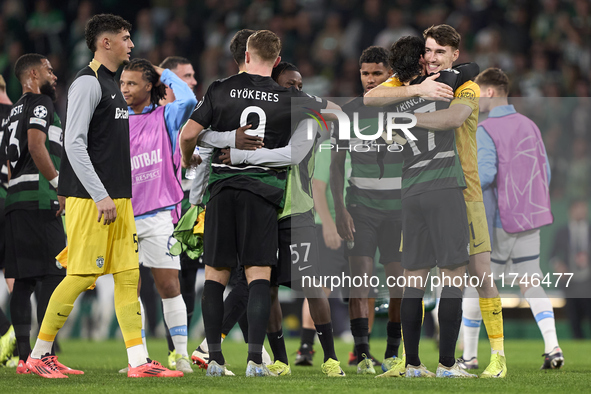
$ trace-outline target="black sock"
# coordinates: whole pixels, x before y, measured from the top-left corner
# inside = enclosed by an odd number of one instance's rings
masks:
[[[327,323],[319,325],[315,325],[319,340],[323,349],[324,355],[324,362],[331,358],[338,361],[334,347],[334,342],[332,322]]]
[[[10,322],[4,312],[0,308],[0,336],[2,336],[7,333],[11,325]]]
[[[46,275],[39,283],[39,290],[37,294],[37,318],[40,325],[42,322],[50,299],[56,287],[60,284],[64,277],[56,275]]]
[[[283,332],[281,328],[279,331],[271,333],[267,333],[267,336],[271,350],[274,356],[274,361],[278,360],[286,364],[290,363],[289,362],[287,356]]]
[[[242,319],[247,319],[245,318],[248,302],[248,284],[246,283],[246,279],[236,280],[236,283],[224,301],[224,315],[222,327],[222,333],[227,335],[234,326],[238,322]],[[248,330],[246,330],[245,340],[246,339]],[[243,329],[243,336],[245,333]]]
[[[252,361],[256,364],[262,364],[262,349],[263,345],[270,313],[271,302],[270,289],[270,284],[269,280],[259,279],[251,282],[248,287],[248,293],[249,293],[247,310],[248,324],[248,346],[249,348],[247,361]]]
[[[246,313],[246,309],[245,307],[244,311],[238,320],[238,324],[240,329],[241,329],[245,343],[248,343],[248,318]]]
[[[16,330],[17,326],[15,326],[15,332],[16,336],[17,348],[19,355],[19,360],[26,361],[28,357],[31,352],[30,337],[30,326],[19,327],[18,334],[16,334]]]
[[[400,347],[402,333],[401,332],[401,322],[392,322],[388,321],[387,326],[387,347],[385,353],[385,358],[398,357],[399,345]]]
[[[224,307],[223,296],[225,286],[220,283],[206,279],[202,297],[202,309],[205,333],[209,349],[209,355],[210,361],[215,361],[220,365],[224,365],[225,361],[221,349],[221,331]]]
[[[365,357],[369,357],[369,341],[368,322],[368,318],[357,318],[350,321],[352,334],[354,338],[355,348],[355,353],[357,357],[357,363],[361,362]]]
[[[439,363],[447,367],[453,366],[455,362],[455,350],[462,319],[462,291],[456,287],[443,286],[441,295],[438,315],[440,328]]]
[[[14,327],[19,355],[19,360],[26,361],[31,351],[30,338],[32,308],[30,299],[35,287],[35,280],[24,280],[18,279],[15,280],[10,302],[11,318]]]
[[[179,272],[179,280],[181,293],[187,309],[187,330],[190,331],[193,316],[195,307],[196,295],[195,288],[197,273],[199,266],[198,261],[190,259],[185,253],[180,254],[181,268]],[[167,332],[169,337],[168,330]]]
[[[301,335],[301,346],[307,345],[310,348],[312,348],[314,344],[315,334],[316,336],[316,330],[312,329],[302,328]]]
[[[44,318],[48,303],[56,287],[60,284],[64,277],[57,275],[47,275],[37,283],[38,291],[36,294],[37,300],[37,316],[39,327],[40,327]],[[58,347],[57,336],[53,343],[51,355],[55,355]]]
[[[406,287],[401,305],[401,318],[405,344],[406,360],[406,365],[418,366],[421,364],[419,356],[419,347],[423,312],[422,301],[424,295],[424,291],[416,288]]]

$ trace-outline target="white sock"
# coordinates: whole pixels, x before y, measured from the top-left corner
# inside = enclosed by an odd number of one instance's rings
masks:
[[[142,341],[144,348],[145,352],[149,355],[148,349],[147,348],[147,344],[145,330],[145,311],[141,298],[137,297],[140,304],[140,309],[142,324],[142,328],[141,333],[142,337]]]
[[[205,337],[202,342],[199,346],[199,349],[200,347],[202,351],[208,353],[209,351],[207,341]]]
[[[273,364],[272,358],[271,357],[263,345],[262,352],[262,358],[263,362],[265,365],[269,365]]]
[[[529,304],[536,321],[541,332],[545,343],[545,353],[551,352],[553,348],[559,346],[558,343],[555,324],[554,312],[550,301],[545,291],[542,287],[534,287],[527,290],[524,295]]]
[[[128,362],[133,369],[139,366],[147,363],[148,356],[146,352],[143,345],[137,345],[127,348]]]
[[[163,313],[165,321],[168,327],[177,354],[181,354],[184,358],[188,356],[187,345],[188,340],[187,329],[187,317],[186,306],[181,294],[175,297],[162,300],[163,306]]]
[[[477,357],[478,351],[478,346],[479,334],[482,321],[482,317],[479,304],[479,298],[477,290],[472,287],[465,287],[463,302],[462,306],[463,310],[462,324],[464,343],[464,347],[463,356],[464,360],[469,360],[474,357]]]
[[[47,354],[51,352],[53,344],[53,341],[45,341],[38,338],[37,339],[35,345],[31,353],[31,357],[36,359],[40,359]]]

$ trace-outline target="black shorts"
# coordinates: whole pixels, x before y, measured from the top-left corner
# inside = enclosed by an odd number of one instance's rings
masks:
[[[223,268],[233,268],[239,265],[246,266],[275,266],[277,259],[277,214],[276,207],[261,197],[248,191],[230,188],[224,188],[208,202],[204,228],[204,263],[209,266]]]
[[[346,208],[353,219],[355,227],[354,242],[352,249],[346,248],[346,257],[361,256],[375,258],[376,249],[379,249],[380,255],[380,264],[384,265],[393,262],[401,262],[400,242],[402,227],[400,213],[394,213],[386,212],[360,205],[351,205]]]
[[[282,226],[278,232],[279,244],[278,265],[272,270],[271,285],[275,286],[283,285],[297,290],[301,288],[302,277],[318,277],[320,271],[318,253],[318,243],[316,237],[315,226],[301,227],[294,228]]]
[[[465,202],[461,188],[428,191],[402,200],[402,217],[403,239],[402,265],[404,269],[413,270],[437,267],[444,268],[450,268],[468,263],[469,257],[469,234]]]
[[[230,278],[229,278],[228,282],[228,286],[233,288],[237,286],[246,284],[246,287],[248,287],[247,281],[246,279],[244,267],[243,267],[239,265],[234,269],[231,272]]]
[[[66,276],[66,271],[57,262],[55,257],[66,247],[66,239],[61,216],[55,217],[55,211],[47,210],[12,210],[6,214],[5,235],[6,242],[5,247],[6,251],[5,256],[6,266],[5,277],[10,278],[21,279],[39,277],[50,275]]]
[[[320,266],[320,274],[323,276],[342,276],[342,274],[349,275],[349,265],[348,260],[345,256],[345,242],[343,241],[338,249],[334,250],[327,247],[324,241],[322,225],[316,225],[316,236],[318,247]]]
[[[189,270],[202,269],[204,268],[203,263],[203,255],[198,258],[194,260],[189,257],[186,252],[183,252],[179,255],[181,270]]]

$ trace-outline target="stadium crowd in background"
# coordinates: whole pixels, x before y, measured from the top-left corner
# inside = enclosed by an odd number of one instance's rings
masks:
[[[65,110],[65,90],[78,70],[91,60],[84,43],[84,25],[91,15],[102,12],[120,14],[134,25],[132,39],[137,43],[134,57],[146,58],[156,65],[166,57],[175,55],[187,57],[196,68],[197,97],[201,97],[212,81],[236,73],[236,66],[228,49],[230,40],[240,28],[267,28],[277,33],[283,42],[282,59],[298,66],[310,94],[339,97],[354,97],[360,89],[357,60],[361,51],[371,45],[385,46],[408,34],[417,34],[429,26],[444,23],[454,26],[463,37],[458,62],[475,61],[482,68],[501,67],[513,81],[511,97],[570,97],[561,101],[562,108],[576,106],[579,122],[564,117],[564,110],[556,109],[553,119],[542,113],[534,119],[542,131],[555,177],[552,186],[552,197],[587,198],[591,196],[588,179],[591,168],[591,160],[587,159],[591,134],[581,126],[590,120],[591,40],[591,4],[585,0],[516,1],[507,3],[463,0],[413,2],[409,0],[384,1],[380,0],[314,0],[303,2],[295,0],[259,1],[221,1],[193,2],[182,0],[129,1],[123,10],[114,0],[62,2],[49,0],[5,0],[0,14],[0,72],[7,79],[8,94],[14,103],[20,95],[19,87],[11,70],[19,56],[28,52],[44,53],[51,62],[59,79],[57,111],[61,116]]]
[[[237,73],[236,63],[228,50],[231,38],[242,28],[269,29],[281,40],[281,58],[296,64],[306,84],[305,93],[330,97],[354,97],[367,88],[359,82],[360,53],[374,44],[386,48],[404,36],[419,36],[429,26],[450,23],[462,35],[458,63],[473,61],[482,69],[501,67],[512,81],[509,96],[529,98],[515,103],[519,112],[524,111],[539,127],[547,148],[548,163],[553,175],[550,196],[561,201],[588,201],[591,197],[591,161],[588,154],[591,134],[586,127],[591,119],[590,79],[591,50],[587,44],[591,38],[591,4],[585,0],[546,0],[536,7],[533,2],[519,1],[503,7],[493,1],[475,2],[470,0],[430,1],[418,5],[408,0],[389,2],[379,0],[246,1],[211,1],[195,4],[186,0],[153,0],[147,9],[145,2],[131,1],[125,10],[119,10],[114,0],[72,2],[67,5],[51,0],[22,1],[4,0],[0,17],[0,73],[6,80],[7,97],[16,103],[23,92],[14,71],[19,68],[17,61],[25,53],[41,53],[61,83],[53,86],[57,94],[54,111],[65,118],[69,88],[82,75],[76,71],[87,66],[92,59],[85,37],[85,25],[93,15],[105,12],[119,14],[133,22],[130,39],[134,62],[126,66],[127,74],[134,73],[152,92],[138,92],[142,99],[133,103],[133,94],[122,88],[130,115],[142,114],[135,119],[154,117],[161,119],[161,134],[171,138],[172,154],[178,153],[177,132],[187,119],[187,111],[200,101],[214,81]],[[156,267],[156,284],[164,301],[163,310],[179,360],[188,364],[186,344],[192,309],[177,278],[181,262],[173,258],[171,265]],[[209,257],[203,314],[210,343],[210,357],[225,369],[220,343],[211,339],[224,332],[221,315],[223,287],[228,282],[228,265],[213,264],[214,257]],[[576,218],[574,207],[571,213],[571,222],[558,236],[553,252],[556,271],[565,270],[573,264],[583,270],[587,268],[588,223]],[[248,281],[260,287],[251,292],[252,305],[263,305],[258,309],[248,304],[250,333],[249,360],[258,366],[262,363],[263,320],[268,314],[266,296],[270,277],[265,269],[264,276],[257,271]],[[139,308],[134,291],[137,273],[129,268],[109,270],[103,271],[115,273],[115,294],[119,293],[116,314],[120,320],[124,309],[135,310]],[[46,320],[30,360],[33,366],[56,362],[51,349],[55,334],[65,321],[52,315]],[[143,365],[145,346],[138,342],[138,318],[121,322],[132,372],[136,373],[138,368],[161,368],[150,360]],[[56,291],[48,310],[66,318],[77,295],[91,285],[85,271],[77,270],[66,282],[76,280],[75,289]],[[362,313],[351,313],[351,326],[358,350],[356,362],[366,362],[366,370],[372,370],[367,339],[369,332],[364,300]],[[182,64],[196,67],[188,82],[179,72],[152,66],[172,57],[187,57]],[[386,354],[395,357],[400,340],[400,319],[394,311],[398,306],[392,303],[387,345],[397,344]],[[164,109],[166,93],[172,103],[188,99],[187,107],[172,127]],[[287,358],[284,347],[278,352],[271,339],[271,333],[283,342],[283,332],[280,325],[266,327],[275,359]],[[179,184],[178,193],[157,207],[169,225],[168,212],[183,193]],[[76,186],[69,193],[70,200],[83,198],[92,209],[91,190],[84,186],[84,193]],[[571,303],[567,305],[576,329],[576,311],[588,311],[588,303]],[[445,368],[451,368],[456,361],[451,355],[452,340],[446,342]],[[115,219],[110,212],[116,206],[100,207],[96,198],[99,215],[104,211],[106,223]],[[176,157],[174,168],[170,167],[171,183],[181,176]],[[443,326],[442,333],[457,337],[455,323]],[[404,332],[415,353],[418,365],[418,340]],[[323,324],[332,343],[330,311],[323,310],[329,323]],[[349,257],[364,256],[371,260],[376,248],[365,254],[349,253]],[[275,222],[275,205],[266,203],[270,218]],[[581,267],[574,256],[585,252],[585,267]],[[333,358],[334,346],[325,349],[325,362]],[[72,164],[69,176],[81,184],[78,173]],[[99,66],[91,62],[86,74],[97,74]],[[218,216],[232,216],[225,207],[218,209]],[[413,322],[420,326],[423,317],[415,313]],[[416,299],[416,311],[423,294],[407,296]],[[336,224],[338,228],[340,206],[336,206]],[[546,356],[555,347],[546,343]],[[221,255],[228,245],[217,245]],[[177,89],[171,83],[182,83],[182,91]],[[268,255],[274,255],[276,249],[271,244]],[[200,111],[204,113],[213,104],[208,103]],[[351,300],[367,298],[353,294]],[[107,76],[116,76],[112,66]],[[131,198],[126,188],[122,198]],[[273,226],[258,226],[274,232]],[[192,270],[190,284],[196,287]],[[147,209],[135,214],[142,215],[153,210]],[[402,295],[393,293],[391,302]],[[444,311],[456,312],[444,304]],[[129,273],[124,284],[122,272]],[[312,296],[311,305],[320,302]],[[100,270],[105,262],[95,263]],[[20,287],[17,276],[16,295]],[[575,336],[583,335],[575,329]]]

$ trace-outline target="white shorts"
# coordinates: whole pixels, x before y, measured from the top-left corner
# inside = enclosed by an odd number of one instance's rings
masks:
[[[516,272],[518,278],[526,275],[530,277],[534,274],[541,275],[540,264],[540,233],[538,229],[512,234],[508,233],[501,228],[493,228],[493,247],[491,257],[491,270],[494,275],[495,279],[500,279],[504,275],[506,279],[515,277]]]
[[[136,219],[136,225],[138,237],[139,259],[140,264],[146,267],[153,268],[173,269],[180,270],[180,261],[179,256],[172,256],[169,251],[172,246],[177,242],[172,236],[174,228],[172,221],[171,210],[166,210],[160,212],[153,216],[142,219]]]

